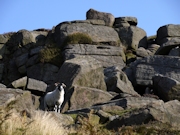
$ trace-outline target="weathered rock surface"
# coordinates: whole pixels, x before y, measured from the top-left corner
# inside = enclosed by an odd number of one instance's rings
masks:
[[[29,49],[31,44],[31,47],[33,43],[42,44],[45,40],[46,35],[47,37],[47,32],[35,31],[21,30],[19,31],[11,36],[11,37],[7,43],[6,43],[10,52],[14,52],[15,51],[19,48],[25,46],[26,49]]]
[[[24,90],[27,84],[27,80],[28,80],[27,76],[24,77],[14,81],[11,83],[14,88],[19,88],[24,87]]]
[[[162,44],[158,49],[155,54],[158,55],[168,55],[171,50],[172,49],[177,47],[180,46],[180,38],[174,38],[170,40],[165,43]]]
[[[92,57],[90,56],[81,56],[68,60],[66,60],[61,67],[57,75],[57,77],[56,81],[59,82],[64,82],[67,86],[67,88],[76,85],[87,87],[100,89],[102,90],[106,90],[106,84],[105,84],[103,71],[101,63]]]
[[[47,83],[51,83],[54,82],[55,78],[56,80],[56,75],[59,70],[59,67],[56,66],[49,63],[45,64],[41,63],[39,63],[37,64],[32,66],[28,68],[27,69],[27,75],[30,79],[31,78],[38,80],[41,80]]]
[[[125,55],[122,47],[118,47],[105,45],[99,45],[81,44],[74,44],[70,45],[67,45],[64,49],[63,55],[64,53],[64,59],[67,60],[75,57],[81,55],[89,55],[94,58],[101,62],[102,66],[105,67],[116,65],[117,65],[122,68],[126,67],[125,66],[125,62],[124,64],[125,59]]]
[[[150,55],[154,55],[158,49],[159,49],[160,45],[155,44],[152,44],[148,45],[148,46],[147,50]],[[151,53],[149,53],[150,50]]]
[[[161,27],[157,30],[157,38],[156,39],[157,43],[161,43],[161,41],[163,38],[170,37],[180,37],[180,25],[168,24],[169,25],[165,25]]]
[[[118,17],[116,18],[115,19],[114,25],[115,27],[119,27],[123,26],[123,24],[129,24],[130,27],[130,25],[135,26],[136,26],[138,22],[136,17]],[[127,25],[127,26],[128,26],[128,25]]]
[[[179,106],[180,102],[176,100],[175,100],[165,103],[161,101],[154,102],[149,104],[148,106],[140,108],[141,109],[131,110],[130,113],[127,113],[120,117],[118,117],[110,122],[111,123],[108,123],[107,127],[113,129],[111,128],[115,129],[124,125],[127,126],[144,124],[149,122],[152,121],[158,121],[163,123],[167,123],[174,127],[174,128],[179,129],[179,123],[180,125],[179,116],[180,115],[176,115],[180,112],[180,110]]]
[[[138,60],[135,62],[131,64],[130,68],[127,68],[125,71],[128,77],[135,86],[137,84],[142,85],[146,85],[144,86],[152,85],[152,77],[156,75],[154,74],[161,74],[167,77],[169,77],[177,80],[178,81],[180,80],[179,75],[178,76],[180,69],[179,71],[180,61],[179,57],[166,56],[156,55],[154,56],[150,56],[143,59]]]
[[[180,50],[179,46],[177,47],[176,47],[170,50],[170,51],[168,55],[171,56],[180,56]]]
[[[129,94],[135,96],[141,96],[135,91],[134,90],[134,89],[131,83],[128,79],[125,73],[120,69],[117,68],[119,67],[116,67],[112,66],[114,67],[109,67],[104,70],[105,77],[105,81],[107,86],[107,90],[109,91],[113,91],[119,93],[124,93]]]
[[[85,87],[76,86],[73,88],[73,92],[70,98],[70,104],[69,109],[71,110],[75,110],[83,108],[86,108],[99,103],[103,103],[109,101],[113,98],[113,96],[107,92],[97,89],[93,88]]]
[[[16,80],[11,83],[14,88],[22,88],[23,90],[28,89],[26,90],[36,91],[38,92],[39,91],[43,93],[45,93],[47,88],[47,84],[42,81],[37,80],[35,79],[29,78],[26,76],[21,78],[17,80]]]
[[[120,40],[123,46],[127,49],[132,49],[130,48],[137,50],[137,48],[142,47],[147,48],[147,39],[146,32],[142,29],[138,27],[132,26],[128,27],[122,27],[116,28],[117,33],[118,32]]]
[[[34,106],[33,105],[31,93],[27,91],[23,91],[19,89],[5,88],[1,88],[0,91],[0,108],[3,109],[7,107],[11,107],[13,106],[17,111],[21,111],[25,109],[34,109]],[[11,106],[8,106],[9,105]]]
[[[105,21],[100,19],[90,19],[86,20],[77,20],[69,22],[70,23],[86,23],[94,25],[101,25],[105,26]]]
[[[86,19],[97,19],[104,20],[105,21],[105,25],[108,26],[113,26],[114,20],[115,20],[114,16],[110,13],[100,12],[96,10],[92,9],[89,9],[86,13]]]
[[[86,23],[61,23],[55,27],[55,38],[56,40],[59,45],[63,45],[62,44],[67,36],[71,34],[79,32],[79,33],[83,33],[89,35],[94,43],[99,44],[104,43],[114,45],[118,45],[119,39],[118,33],[111,27],[99,25],[94,25]]]
[[[146,57],[150,55],[150,53],[148,52],[149,51],[142,47],[139,47],[136,52],[136,55],[140,57]]]
[[[8,41],[9,37],[8,35],[4,34],[0,34],[0,44],[4,44]]]
[[[47,86],[47,84],[42,81],[37,80],[30,78],[28,78],[27,89],[40,91],[45,92],[46,92]]]
[[[158,93],[157,94],[162,100],[167,101],[174,100],[176,99],[180,101],[180,82],[174,79],[160,75],[156,75],[151,79],[153,80],[153,84],[154,92]]]

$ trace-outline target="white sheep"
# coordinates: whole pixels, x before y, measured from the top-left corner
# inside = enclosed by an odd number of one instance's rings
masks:
[[[64,101],[64,95],[65,93],[64,88],[67,86],[63,83],[55,83],[56,88],[55,89],[54,91],[50,92],[47,93],[44,98],[44,107],[45,111],[50,110],[48,111],[57,110],[57,112],[60,112],[61,106]]]

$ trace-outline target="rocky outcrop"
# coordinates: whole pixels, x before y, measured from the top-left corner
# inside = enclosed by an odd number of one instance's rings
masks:
[[[179,25],[166,25],[159,28],[156,35],[147,38],[145,31],[137,26],[138,20],[134,17],[120,17],[114,18],[113,14],[96,11],[91,9],[86,12],[86,20],[78,20],[60,23],[51,30],[39,29],[33,31],[23,30],[13,33],[0,34],[0,108],[2,107],[4,112],[15,108],[19,111],[28,116],[28,119],[38,112],[42,117],[47,116],[55,119],[57,123],[65,122],[64,126],[70,128],[69,124],[78,124],[78,128],[82,124],[82,120],[77,119],[83,117],[89,120],[89,124],[94,127],[100,123],[106,125],[106,128],[114,129],[118,129],[124,126],[129,126],[145,124],[149,128],[151,122],[156,122],[162,124],[167,124],[174,128],[179,129],[180,122],[179,117],[180,98],[179,89],[180,54],[179,49],[180,44]],[[54,90],[56,82],[65,83],[67,87],[65,89],[65,99],[62,106],[62,113],[68,113],[70,116],[63,116],[54,112],[39,112],[38,109],[43,110],[43,99],[45,93]],[[71,116],[78,115],[75,119],[75,123],[72,120]],[[83,122],[87,122],[84,118]]]

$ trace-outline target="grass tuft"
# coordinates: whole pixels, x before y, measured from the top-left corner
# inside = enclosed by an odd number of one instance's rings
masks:
[[[55,65],[59,67],[62,63],[63,59],[62,61],[62,56],[60,48],[56,46],[46,46],[45,48],[41,50],[39,54],[40,58],[40,61],[43,63],[50,63]]]
[[[67,132],[62,125],[53,118],[51,114],[47,112],[45,113],[44,113],[40,111],[36,111],[34,112],[33,113],[32,118],[30,118],[27,116],[26,115],[22,116],[19,113],[15,112],[9,113],[11,112],[5,113],[4,111],[4,115],[0,115],[1,120],[0,125],[0,134],[3,135],[63,135],[67,134]]]

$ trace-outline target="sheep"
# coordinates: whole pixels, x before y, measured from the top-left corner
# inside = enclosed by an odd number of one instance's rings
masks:
[[[56,89],[51,92],[49,92],[45,95],[44,100],[44,107],[45,111],[47,111],[58,110],[56,111],[60,113],[61,106],[64,101],[64,95],[65,93],[64,88],[67,86],[63,83],[55,83]]]

